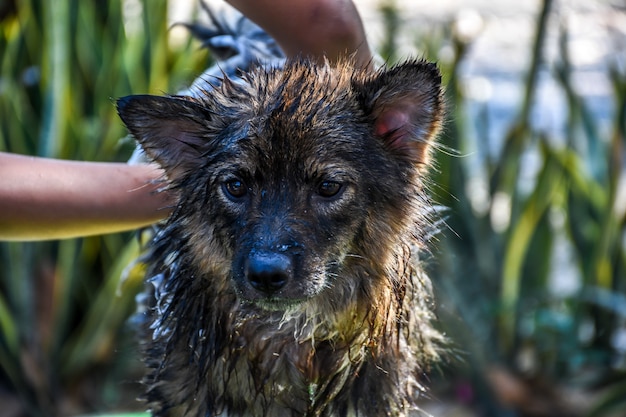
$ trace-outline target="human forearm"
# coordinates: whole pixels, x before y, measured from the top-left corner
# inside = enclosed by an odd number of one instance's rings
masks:
[[[144,165],[133,166],[121,163],[97,163],[54,160],[0,153],[0,240],[29,240],[65,238],[114,232],[133,229],[153,223],[165,217],[169,211],[168,194],[154,192],[159,187],[154,182],[161,174],[154,166]]]
[[[361,20],[353,2],[349,0],[226,0],[232,5],[265,29],[271,35],[276,39],[288,56],[304,55],[320,59],[324,56],[334,62],[355,53],[356,64],[364,67],[371,66],[371,53],[365,35]]]

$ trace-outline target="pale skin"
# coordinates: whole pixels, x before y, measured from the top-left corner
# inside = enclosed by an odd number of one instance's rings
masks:
[[[28,241],[33,240],[60,239],[125,231],[147,226],[165,218],[175,202],[175,197],[165,192],[156,192],[161,185],[162,171],[154,165],[130,165],[122,163],[103,163],[68,161],[17,155],[0,152],[0,240]],[[288,56],[309,56],[322,60],[326,58],[332,62],[353,55],[356,65],[368,68],[371,64],[371,55],[358,13],[351,0],[229,0],[230,4],[261,26],[276,39]]]

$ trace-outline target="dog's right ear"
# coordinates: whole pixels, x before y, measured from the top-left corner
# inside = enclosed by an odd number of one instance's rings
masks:
[[[429,157],[437,134],[440,129],[444,115],[443,91],[441,85],[441,75],[435,64],[422,60],[411,60],[387,69],[382,69],[361,80],[353,79],[353,89],[360,104],[372,121],[373,133],[382,140],[386,147],[402,157],[422,167],[429,165]]]
[[[120,117],[130,132],[144,150],[150,159],[156,161],[165,171],[170,179],[179,178],[196,167],[202,154],[206,152],[209,142],[208,135],[210,131],[209,122],[213,117],[212,112],[207,108],[190,98],[174,96],[133,95],[117,99],[117,110]]]

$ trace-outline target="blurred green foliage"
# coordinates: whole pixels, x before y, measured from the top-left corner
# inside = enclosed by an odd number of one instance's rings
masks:
[[[132,141],[124,140],[125,130],[115,111],[114,99],[129,94],[174,92],[191,82],[207,65],[209,55],[187,36],[183,42],[173,42],[167,18],[168,6],[165,0],[138,1],[63,1],[22,0],[0,2],[0,151],[86,161],[126,161],[134,148]],[[131,234],[115,234],[98,237],[50,242],[0,244],[0,400],[4,412],[18,410],[31,416],[69,415],[101,409],[137,409],[136,396],[137,365],[133,337],[124,325],[135,307],[134,296],[142,285],[140,274],[125,270],[139,251],[137,239]]]
[[[437,285],[442,324],[452,341],[450,362],[442,367],[440,379],[449,383],[468,381],[475,393],[472,400],[483,416],[529,415],[499,401],[491,376],[493,369],[502,368],[539,389],[546,380],[550,387],[572,386],[589,392],[606,387],[589,416],[605,416],[625,406],[624,366],[611,338],[626,325],[626,218],[615,210],[620,173],[623,169],[626,114],[626,76],[612,70],[614,123],[608,135],[598,127],[584,101],[571,86],[571,67],[565,44],[568,29],[563,26],[559,65],[551,69],[568,101],[567,144],[556,146],[547,133],[533,128],[531,117],[552,1],[545,0],[537,19],[536,36],[526,80],[526,91],[517,116],[504,138],[501,154],[485,162],[486,209],[478,210],[472,202],[476,175],[453,150],[464,151],[477,141],[468,127],[469,114],[458,71],[472,42],[461,38],[447,24],[419,36],[419,49],[435,61],[444,46],[453,51],[454,59],[440,61],[448,91],[450,117],[441,141],[451,152],[439,152],[432,188],[438,202],[445,206],[446,227],[435,239],[430,269]],[[173,92],[190,81],[207,65],[207,55],[189,40],[181,44],[171,42],[165,0],[66,2],[24,0],[0,2],[0,151],[82,160],[125,161],[134,145],[121,139],[125,134],[111,100],[128,94]],[[140,249],[132,233],[89,238],[56,242],[0,243],[0,401],[6,411],[12,405],[17,415],[54,416],[113,410],[134,411],[138,365],[131,336],[123,324],[134,308],[134,295],[141,286],[140,270],[125,270]],[[577,292],[562,297],[549,290],[558,245],[570,248],[577,262],[570,266],[582,280]],[[404,29],[391,1],[384,1],[382,10],[387,29],[382,53],[393,62],[397,35]],[[530,190],[520,187],[521,154],[534,151],[542,161]],[[494,224],[493,217],[503,199],[508,220],[504,228]]]
[[[572,85],[566,26],[560,27],[559,58],[552,69],[544,58],[547,29],[558,3],[545,0],[537,14],[534,43],[529,58],[522,103],[502,140],[502,150],[495,158],[487,158],[481,172],[470,169],[466,160],[473,157],[442,151],[433,180],[436,201],[446,207],[446,227],[436,240],[431,275],[439,289],[440,317],[459,361],[453,361],[443,371],[443,380],[467,380],[475,392],[474,404],[483,416],[531,415],[540,416],[619,415],[626,407],[626,361],[624,347],[615,342],[626,329],[626,217],[615,202],[624,168],[626,136],[626,76],[613,67],[607,75],[613,85],[613,122],[609,133],[604,132]],[[453,59],[441,63],[448,90],[450,117],[441,142],[460,153],[484,145],[490,123],[486,111],[478,109],[479,120],[467,120],[470,114],[459,72],[472,41],[456,34],[452,24],[419,37],[418,45],[435,61],[443,47],[454,50]],[[560,143],[548,132],[535,128],[532,120],[541,70],[555,77],[567,100],[566,144]],[[524,404],[505,398],[504,387],[494,375],[507,375],[525,390]],[[596,405],[579,408],[567,397],[570,389],[587,393],[592,404],[595,391],[607,393]],[[524,155],[537,154],[540,164],[530,187],[520,179],[524,167]],[[573,278],[581,283],[572,294],[556,294],[550,286],[553,280]],[[572,260],[557,260],[556,252],[566,247]],[[481,183],[486,189],[479,208],[475,203]],[[504,226],[493,219],[504,217]],[[542,400],[542,406],[529,411]]]

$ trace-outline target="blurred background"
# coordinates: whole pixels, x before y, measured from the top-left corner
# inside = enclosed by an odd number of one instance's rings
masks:
[[[626,110],[626,3],[622,0],[440,0],[356,0],[373,48],[390,63],[415,54],[438,62],[445,77],[449,111],[431,187],[436,202],[442,206],[446,223],[432,241],[432,254],[426,263],[436,287],[439,324],[450,338],[449,356],[423,377],[432,390],[424,398],[424,410],[436,416],[626,416]],[[171,23],[206,19],[196,1],[134,0],[80,1],[0,0],[0,151],[88,161],[126,161],[134,149],[114,111],[114,98],[130,94],[175,92],[190,83],[211,61],[210,55],[181,27]],[[126,233],[63,241],[0,244],[0,417],[67,416],[101,413],[140,412],[138,378],[142,375],[132,331],[126,320],[134,310],[134,296],[142,288],[141,267],[131,264],[141,249],[136,233]]]

